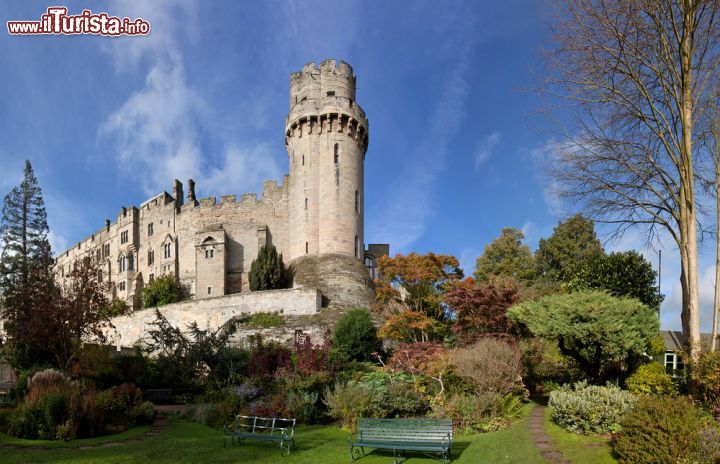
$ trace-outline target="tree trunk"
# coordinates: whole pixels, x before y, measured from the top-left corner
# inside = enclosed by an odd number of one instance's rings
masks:
[[[680,51],[682,96],[680,112],[682,136],[682,144],[680,152],[680,202],[679,206],[680,224],[680,251],[682,268],[681,277],[683,304],[681,316],[683,329],[691,361],[697,361],[700,352],[699,304],[697,240],[695,198],[694,194],[693,149],[692,133],[693,127],[693,91],[692,87],[693,45],[693,32],[695,28],[695,14],[697,7],[692,0],[686,0],[688,4],[684,14]]]
[[[715,168],[716,180],[715,184],[716,190],[716,212],[717,226],[718,228],[716,236],[716,264],[714,297],[713,314],[713,321],[712,330],[710,351],[713,352],[717,349],[718,323],[718,316],[720,309],[720,163],[720,159],[718,159],[716,153]]]

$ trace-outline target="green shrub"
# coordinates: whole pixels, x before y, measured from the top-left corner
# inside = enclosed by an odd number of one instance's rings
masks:
[[[354,432],[357,430],[357,420],[362,417],[369,418],[381,418],[386,417],[387,412],[382,401],[378,401],[377,397],[371,386],[364,384],[351,381],[344,384],[336,384],[335,389],[326,388],[323,401],[328,408],[329,414],[333,417],[341,420],[342,429],[349,431]]]
[[[665,367],[661,364],[657,362],[652,362],[641,366],[626,380],[626,384],[629,391],[640,394],[671,394],[677,392],[672,379],[665,371]]]
[[[155,414],[155,408],[153,402],[146,401],[135,406],[131,409],[129,413],[130,417],[133,421],[134,425],[141,425],[152,424],[154,420]]]
[[[167,274],[156,278],[152,281],[146,284],[142,289],[142,295],[143,305],[145,308],[161,306],[178,301],[182,298],[182,289],[177,279],[171,274]]]
[[[300,423],[311,423],[315,421],[318,413],[318,409],[317,407],[320,396],[318,392],[313,392],[289,390],[286,397],[285,404],[289,417],[297,419]]]
[[[369,311],[364,308],[352,308],[340,317],[336,322],[333,329],[333,347],[343,354],[347,360],[353,360],[362,361],[371,359],[372,353],[379,351],[381,347],[380,341],[377,336],[377,329],[373,322]]]
[[[249,276],[249,285],[251,291],[257,291],[287,288],[291,282],[291,273],[286,269],[282,258],[282,254],[278,254],[274,245],[263,245],[259,250],[257,258],[252,261]]]
[[[566,385],[554,391],[550,395],[549,404],[554,422],[569,431],[582,434],[595,433],[603,434],[617,432],[620,428],[620,423],[636,400],[633,394],[611,385],[604,386],[597,386],[589,385],[585,382],[580,382],[572,386]]]
[[[714,462],[703,459],[700,432],[702,426],[701,413],[689,397],[647,396],[640,399],[629,414],[621,421],[621,430],[616,437],[613,444],[614,450],[621,464],[675,464],[681,462]]]
[[[251,327],[260,329],[261,328],[265,328],[276,327],[284,325],[284,318],[279,314],[275,313],[263,312],[259,312],[261,313],[256,313],[249,317],[248,324]]]
[[[703,353],[691,372],[692,381],[696,389],[696,397],[707,406],[712,409],[720,406],[720,351]]]
[[[464,394],[454,394],[444,403],[434,404],[432,413],[434,417],[452,418],[453,426],[466,433],[495,431],[506,428],[513,419],[517,418],[522,410],[523,400],[522,396],[511,394],[504,396],[487,392],[472,395]]]

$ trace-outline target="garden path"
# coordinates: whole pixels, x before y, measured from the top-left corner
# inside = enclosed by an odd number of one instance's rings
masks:
[[[571,461],[564,459],[562,453],[559,451],[551,437],[547,433],[544,424],[545,406],[541,405],[536,405],[532,410],[529,416],[529,431],[534,444],[540,450],[543,457],[551,464],[572,464]]]

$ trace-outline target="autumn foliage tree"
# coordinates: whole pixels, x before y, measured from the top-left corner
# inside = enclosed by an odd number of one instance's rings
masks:
[[[111,282],[102,278],[97,260],[87,255],[76,262],[66,280],[62,294],[53,302],[48,302],[43,307],[42,322],[33,327],[37,343],[52,354],[58,367],[66,369],[77,360],[83,343],[89,341],[105,343],[106,339],[104,333],[105,329],[112,327],[109,319],[115,315],[110,301],[106,296],[111,288]]]
[[[378,264],[382,279],[376,279],[377,302],[376,309],[392,307],[391,314],[386,325],[381,332],[381,336],[408,341],[424,341],[441,338],[449,320],[449,312],[443,298],[446,291],[463,276],[458,260],[453,256],[437,254],[430,252],[424,255],[411,253],[406,256],[398,254],[393,258],[386,256],[380,258]]]
[[[453,287],[445,296],[445,300],[455,315],[455,323],[452,328],[454,332],[467,341],[480,334],[495,333],[509,333],[513,323],[506,317],[507,309],[519,302],[520,298],[517,283],[511,278],[496,278],[478,284],[473,278],[467,278]]]

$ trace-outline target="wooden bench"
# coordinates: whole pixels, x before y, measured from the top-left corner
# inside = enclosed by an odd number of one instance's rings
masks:
[[[350,451],[351,461],[361,458],[366,454],[364,448],[371,448],[392,450],[395,464],[399,464],[399,458],[404,459],[406,451],[421,452],[433,457],[439,453],[439,460],[444,464],[449,463],[451,459],[450,450],[452,443],[452,419],[372,419],[360,418],[358,424],[358,433],[350,440]]]
[[[282,455],[290,454],[295,448],[293,435],[296,419],[284,419],[284,418],[248,416],[238,415],[232,424],[226,424],[223,428],[224,435],[223,440],[225,447],[227,438],[230,438],[230,445],[240,444],[244,439],[254,439],[268,441],[279,442]]]

